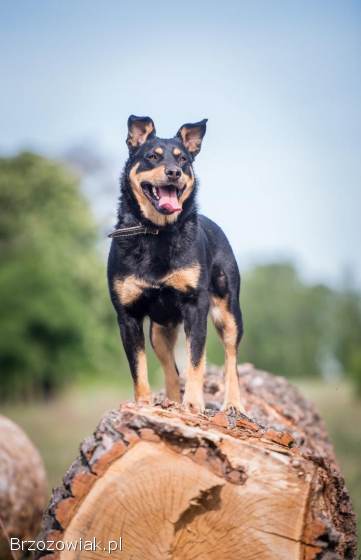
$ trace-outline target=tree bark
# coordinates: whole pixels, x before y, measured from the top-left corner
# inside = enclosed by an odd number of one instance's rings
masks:
[[[219,410],[224,388],[221,371],[210,367],[205,383],[207,414],[190,414],[158,395],[154,406],[141,406],[128,402],[104,416],[94,434],[81,444],[80,455],[64,477],[64,484],[54,492],[43,522],[42,540],[54,541],[62,551],[46,553],[48,560],[109,559],[108,542],[122,540],[122,550],[113,551],[110,558],[122,560],[192,560],[231,560],[354,559],[356,552],[355,519],[346,488],[323,424],[313,407],[285,380],[245,365],[239,367],[240,384],[245,396],[247,416],[227,416]],[[97,544],[99,550],[84,550]],[[77,550],[65,550],[73,545]]]
[[[45,472],[42,461],[36,449],[22,430],[13,422],[0,414],[0,559],[3,560],[20,556],[17,552],[11,553],[9,545],[9,539],[14,537],[25,541],[35,539],[40,527],[41,518],[47,499],[47,484]]]

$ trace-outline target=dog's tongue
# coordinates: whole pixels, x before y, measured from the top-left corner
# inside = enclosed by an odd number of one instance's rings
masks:
[[[159,199],[158,204],[161,209],[165,210],[170,213],[181,211],[181,207],[178,200],[176,188],[170,188],[158,187],[159,191]]]

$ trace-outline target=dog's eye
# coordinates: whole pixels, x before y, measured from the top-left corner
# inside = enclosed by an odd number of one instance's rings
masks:
[[[181,155],[179,159],[179,160],[181,164],[185,164],[187,160],[187,158],[185,156]]]
[[[146,156],[148,160],[153,161],[158,159],[158,154],[155,153],[151,153]]]

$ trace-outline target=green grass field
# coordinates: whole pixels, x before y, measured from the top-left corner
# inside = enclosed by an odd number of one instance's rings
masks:
[[[38,448],[44,460],[49,480],[49,489],[59,484],[62,476],[77,455],[80,441],[92,432],[104,412],[119,405],[120,400],[130,397],[126,391],[111,387],[90,386],[73,388],[59,398],[49,403],[22,404],[3,407],[1,412],[22,426]],[[346,382],[329,384],[301,381],[297,383],[304,395],[315,403],[328,428],[331,439],[335,447],[338,459],[360,521],[361,514],[361,402],[354,399],[351,387]],[[361,526],[359,521],[359,535],[361,535]]]

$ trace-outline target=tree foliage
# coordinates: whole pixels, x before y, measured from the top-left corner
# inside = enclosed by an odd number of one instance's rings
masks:
[[[361,299],[360,294],[346,283],[343,290],[339,292],[336,304],[334,329],[335,355],[345,370],[349,374],[357,389],[359,395],[361,396]]]
[[[82,371],[100,370],[105,361],[109,360],[116,336],[116,330],[107,297],[104,266],[96,249],[97,231],[87,203],[80,190],[77,178],[61,165],[30,153],[23,153],[13,158],[1,158],[0,163],[0,245],[2,265],[0,275],[0,364],[2,397],[31,395],[40,392],[51,392]]]

